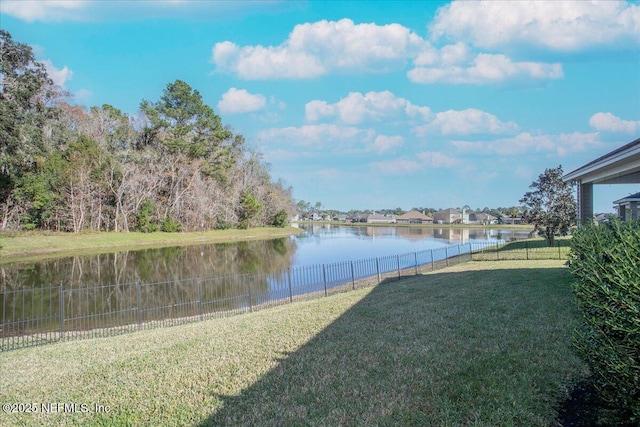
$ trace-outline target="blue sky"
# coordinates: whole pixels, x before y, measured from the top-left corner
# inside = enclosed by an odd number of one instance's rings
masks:
[[[566,173],[640,136],[640,4],[636,1],[463,2],[379,1],[324,2],[318,1],[19,1],[3,0],[0,4],[0,26],[11,33],[15,40],[32,45],[37,58],[45,63],[55,82],[73,94],[72,102],[89,106],[110,104],[135,117],[141,100],[157,101],[168,83],[180,79],[189,83],[235,132],[243,134],[271,166],[271,173],[293,187],[294,197],[338,210],[425,207],[489,207],[514,206],[541,172],[561,164]],[[595,186],[595,211],[611,212],[612,201],[640,190],[639,186]]]

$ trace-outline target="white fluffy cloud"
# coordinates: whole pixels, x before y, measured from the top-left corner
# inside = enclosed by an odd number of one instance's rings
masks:
[[[417,158],[419,159],[422,165],[431,168],[448,168],[453,167],[459,164],[459,160],[456,159],[443,154],[441,152],[429,151],[424,152],[417,153]]]
[[[47,59],[41,61],[44,65],[46,69],[48,76],[50,77],[54,84],[62,88],[66,88],[66,81],[71,80],[73,76],[73,72],[66,65],[62,69],[58,68],[53,64],[51,60]]]
[[[519,1],[513,2],[491,1],[455,1],[439,9],[430,27],[433,39],[443,38],[466,41],[478,47],[491,49],[517,45],[529,45],[564,52],[581,50],[595,46],[606,46],[615,48],[621,46],[640,46],[640,6],[623,1]]]
[[[460,153],[476,153],[480,152],[489,153],[494,153],[503,156],[512,156],[538,152],[553,154],[562,157],[566,155],[583,151],[589,148],[598,146],[602,144],[597,133],[586,133],[574,132],[569,134],[549,135],[533,135],[528,132],[524,132],[512,137],[485,141],[452,141],[453,146],[455,146]]]
[[[348,96],[335,103],[330,104],[325,101],[315,100],[305,104],[305,117],[307,121],[317,121],[327,118],[338,118],[342,122],[348,124],[358,124],[368,121],[377,121],[395,119],[413,119],[426,120],[431,114],[429,107],[418,106],[403,98],[399,97],[388,91],[370,92],[365,94],[354,92],[349,93]]]
[[[40,21],[44,22],[59,21],[82,21],[86,22],[105,21],[130,21],[154,18],[174,18],[201,19],[205,17],[209,19],[225,19],[229,17],[235,18],[239,15],[263,14],[267,12],[272,13],[276,10],[288,11],[295,7],[287,0],[257,0],[248,2],[238,1],[199,1],[177,0],[148,0],[144,1],[136,0],[123,1],[67,0],[1,0],[0,5],[0,12],[28,22]]]
[[[595,114],[590,118],[589,123],[593,128],[599,131],[621,132],[628,133],[635,133],[640,127],[640,120],[634,121],[624,120],[610,113],[599,112]]]
[[[212,49],[212,58],[218,70],[235,73],[241,78],[251,80],[293,78],[298,79],[318,77],[332,71],[382,72],[392,68],[402,67],[407,59],[413,56],[423,43],[423,39],[402,25],[394,24],[380,26],[375,24],[355,24],[350,18],[337,21],[321,21],[296,25],[286,41],[278,46],[239,46],[229,41],[217,43]]]
[[[75,100],[81,103],[85,103],[89,101],[92,97],[93,95],[92,91],[91,91],[87,89],[81,88],[74,93],[74,96]]]
[[[405,68],[408,61],[413,61],[414,67],[407,75],[412,82],[426,84],[441,82],[459,84],[488,84],[516,78],[543,79],[557,79],[563,76],[562,65],[555,63],[513,61],[505,54],[483,53],[474,52],[465,42],[458,42],[438,48],[402,25],[392,24],[381,26],[373,24],[356,24],[347,18],[339,21],[322,21],[297,25],[283,43],[277,46],[240,46],[230,41],[219,42],[212,48],[212,60],[218,71],[232,73],[243,79],[252,80],[316,78],[331,73],[374,73]]]
[[[437,83],[468,84],[480,84],[495,83],[520,78],[539,79],[558,79],[563,77],[562,65],[558,63],[524,62],[515,62],[505,55],[481,53],[469,60],[458,51],[458,55],[443,58],[439,60],[432,58],[428,59],[434,62],[434,66],[418,66],[408,72],[407,76],[414,83],[430,84]],[[419,57],[417,63],[428,63],[424,55]]]
[[[349,148],[354,145],[369,142],[373,140],[373,131],[349,126],[341,126],[330,124],[322,124],[318,125],[307,125],[299,127],[272,128],[259,133],[260,140],[274,144],[282,144],[290,146],[313,147],[318,149],[335,148]]]
[[[3,0],[0,4],[0,12],[19,18],[28,22],[57,20],[66,19],[78,19],[82,11],[89,2],[80,0],[34,0],[30,1],[18,0]]]
[[[219,111],[224,114],[233,114],[251,112],[260,110],[266,106],[266,98],[260,94],[252,94],[243,89],[231,88],[222,95],[222,99],[218,102],[217,106]]]
[[[401,158],[378,162],[375,162],[370,165],[375,172],[390,175],[409,174],[418,172],[422,170],[437,168],[450,168],[459,165],[460,161],[439,152],[432,151],[418,152],[413,158]]]
[[[518,125],[513,122],[501,122],[495,115],[476,109],[467,109],[465,110],[449,110],[435,114],[435,119],[428,124],[416,127],[412,130],[419,136],[423,136],[431,132],[438,132],[444,135],[492,134],[506,134],[518,131]]]
[[[370,146],[368,150],[381,154],[400,147],[404,144],[405,139],[401,136],[394,136],[378,135]]]
[[[410,125],[414,134],[421,137],[435,133],[446,135],[495,134],[506,134],[518,132],[519,127],[514,121],[504,122],[494,115],[478,109],[450,110],[433,114],[429,107],[416,105],[404,98],[396,96],[387,90],[382,92],[369,92],[365,94],[354,92],[337,102],[331,104],[322,100],[314,100],[305,105],[305,119],[310,122],[316,122],[327,119],[350,125],[357,125],[368,122],[383,122],[387,124],[394,123],[404,126]]]

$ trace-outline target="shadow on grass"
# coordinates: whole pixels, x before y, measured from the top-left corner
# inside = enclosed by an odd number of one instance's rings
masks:
[[[565,268],[512,269],[445,272],[383,282],[330,325],[295,352],[283,355],[277,366],[237,396],[216,396],[224,402],[222,408],[202,422],[199,426],[245,425],[551,425],[557,417],[554,409],[568,395],[568,389],[584,375],[584,366],[572,352],[570,341],[579,316],[573,308],[570,286],[571,276]]]

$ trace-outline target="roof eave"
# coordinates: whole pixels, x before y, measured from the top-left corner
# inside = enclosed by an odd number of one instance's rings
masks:
[[[640,156],[640,138],[639,138],[626,145],[603,156],[561,177],[565,181],[574,181],[593,173],[601,169],[623,161],[634,156]]]

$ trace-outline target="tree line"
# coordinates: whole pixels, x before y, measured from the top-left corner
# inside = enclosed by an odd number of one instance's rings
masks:
[[[296,203],[298,213],[304,216],[314,213],[333,216],[340,214],[345,214],[349,216],[357,215],[365,213],[372,213],[374,210],[350,210],[345,212],[333,209],[325,209],[322,202],[317,202],[313,205],[305,200],[301,200]],[[491,208],[487,207],[474,209],[470,208],[465,208],[465,213],[484,213],[489,214],[497,218],[508,217],[518,217],[522,215],[524,207],[512,206],[510,207],[505,207]],[[390,208],[376,209],[374,212],[385,215],[401,215],[410,212],[399,207],[395,208]],[[431,216],[443,208],[423,207],[413,207],[409,210],[419,211]],[[462,210],[462,207],[457,207],[457,209]]]
[[[168,84],[157,101],[141,101],[139,115],[131,116],[110,105],[87,107],[68,103],[69,95],[54,85],[43,64],[35,60],[31,47],[13,40],[8,32],[0,29],[0,228],[4,230],[101,231],[188,231],[269,225],[284,226],[295,210],[290,187],[270,176],[268,166],[257,152],[248,147],[242,135],[233,132],[203,100],[199,92],[180,79]]]

